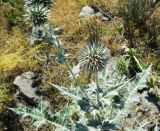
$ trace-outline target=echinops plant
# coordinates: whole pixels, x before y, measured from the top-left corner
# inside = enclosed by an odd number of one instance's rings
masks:
[[[80,54],[79,61],[82,69],[92,72],[97,72],[102,70],[105,69],[105,68],[110,57],[110,53],[109,49],[106,48],[103,44],[99,42],[95,42],[89,41],[87,46],[82,49]]]
[[[80,71],[75,73],[68,64],[65,53],[62,47],[62,43],[57,35],[53,34],[54,42],[55,46],[58,50],[58,54],[57,58],[60,64],[66,64],[70,73],[74,79],[77,83],[77,87],[73,87],[73,84],[69,87],[60,86],[49,82],[49,84],[61,92],[61,94],[65,97],[69,99],[70,103],[55,113],[49,113],[48,107],[42,99],[37,108],[32,109],[27,107],[17,108],[11,108],[16,114],[24,116],[22,118],[28,117],[32,118],[34,125],[39,128],[47,124],[51,125],[55,131],[114,131],[127,128],[122,124],[129,115],[134,117],[134,113],[130,110],[132,106],[137,104],[139,102],[138,91],[140,89],[147,88],[147,80],[150,76],[151,72],[151,67],[149,67],[141,73],[137,74],[135,78],[129,79],[124,76],[119,76],[112,64],[110,68],[110,54],[108,49],[98,41],[93,43],[91,50],[85,47],[80,52],[80,57],[82,57],[82,52],[84,58],[88,58],[89,53],[94,59],[89,59],[89,63],[86,60],[85,62],[90,65],[88,69],[88,66],[84,66],[86,70],[92,72],[96,79],[91,79],[90,83],[82,86],[75,75],[82,70],[75,69]],[[83,58],[79,59],[79,67],[83,67]],[[139,129],[138,125],[134,130]],[[112,67],[113,69],[109,69]],[[88,51],[86,52],[82,51]]]
[[[50,83],[54,87],[60,91],[62,95],[69,99],[71,102],[54,114],[50,113],[46,106],[42,100],[40,104],[37,108],[31,109],[26,107],[22,108],[11,108],[15,113],[24,117],[31,117],[33,120],[33,124],[38,128],[44,125],[48,124],[52,125],[53,129],[56,131],[114,131],[122,129],[128,129],[127,125],[122,124],[128,116],[134,117],[134,113],[130,109],[139,102],[138,91],[140,89],[147,88],[147,79],[149,78],[151,71],[151,67],[148,68],[141,73],[137,74],[135,78],[131,80],[124,77],[119,76],[114,70],[110,70],[108,65],[103,72],[99,72],[98,76],[99,84],[99,90],[97,91],[97,86],[95,81],[92,79],[90,84],[86,85],[87,88],[83,89],[82,90],[80,86],[76,87],[65,87]],[[97,104],[97,92],[99,96]],[[136,125],[135,129],[139,129]],[[146,131],[145,127],[142,131]]]
[[[147,80],[150,76],[151,72],[151,65],[147,69],[143,69],[141,73],[137,73],[134,78],[130,79],[125,76],[119,75],[113,65],[109,50],[101,43],[100,39],[92,40],[94,39],[89,39],[88,44],[80,52],[78,65],[72,69],[68,62],[67,55],[64,50],[61,42],[58,35],[53,32],[53,28],[45,28],[45,34],[44,36],[45,40],[51,40],[58,52],[56,58],[59,64],[66,64],[69,72],[70,77],[77,83],[74,88],[72,83],[71,86],[67,87],[60,85],[53,84],[52,82],[49,82],[50,85],[59,90],[62,95],[68,99],[69,99],[69,103],[61,109],[54,113],[50,113],[48,107],[42,99],[38,107],[32,108],[27,107],[17,108],[9,108],[15,113],[22,116],[23,118],[28,117],[32,118],[34,125],[38,128],[48,124],[56,131],[107,131],[126,130],[131,131],[128,125],[123,125],[127,117],[134,117],[135,114],[132,112],[131,108],[136,105],[140,101],[138,91],[144,88],[148,88],[147,84]],[[95,76],[91,78],[90,83],[82,86],[81,82],[76,78],[82,70],[84,70],[89,72]],[[132,131],[146,131],[146,128],[137,125],[133,125],[136,127]],[[41,25],[43,20],[39,22],[39,16],[37,21],[34,25]]]
[[[46,23],[48,20],[48,16],[49,10],[45,7],[42,5],[35,5],[29,8],[27,8],[25,18],[26,16],[26,21],[32,25],[36,27],[37,26],[41,26],[45,24],[46,24]]]

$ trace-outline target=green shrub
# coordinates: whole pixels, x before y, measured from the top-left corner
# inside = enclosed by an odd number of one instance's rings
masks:
[[[19,25],[22,21],[24,9],[23,11],[23,2],[20,0],[12,0],[10,1],[5,5],[2,5],[4,9],[3,8],[4,12],[4,15],[6,18],[8,22],[11,27],[14,26]]]
[[[158,0],[155,1],[151,0],[144,0],[146,1],[140,0],[128,0],[130,1],[123,0],[119,0],[119,5],[120,5],[119,9],[119,13],[122,18],[123,18],[124,22],[125,37],[129,40],[129,47],[133,48],[137,46],[136,45],[138,41],[138,38],[140,38],[141,36],[141,38],[145,37],[145,35],[150,33],[150,30],[146,29],[148,28],[146,23],[149,19],[155,10],[158,5],[160,1]],[[137,39],[137,37],[137,30],[139,35]],[[157,38],[152,38],[153,40]],[[153,33],[151,34],[154,35]],[[152,31],[153,32],[153,28]]]
[[[123,17],[126,24],[132,23],[133,24],[139,25],[143,26],[141,25],[145,24],[146,21],[150,12],[149,12],[152,8],[153,3],[154,5],[154,1],[152,0],[145,0],[147,1],[139,0],[132,0],[128,1],[124,0],[119,0],[120,8],[120,10],[119,11],[121,16]]]
[[[70,103],[60,110],[53,114],[48,110],[48,106],[42,100],[38,107],[31,109],[27,107],[17,108],[9,108],[17,114],[23,116],[23,118],[27,117],[31,117],[35,126],[39,128],[47,124],[52,125],[54,130],[75,131],[83,131],[110,130],[130,129],[134,126],[136,130],[137,129],[141,129],[141,126],[132,124],[132,122],[128,125],[122,125],[129,116],[135,117],[131,109],[134,107],[139,100],[137,96],[138,96],[138,91],[148,87],[147,84],[147,80],[151,73],[151,66],[144,70],[131,80],[124,77],[118,75],[114,69],[111,70],[109,66],[105,69],[105,66],[102,64],[106,64],[106,59],[108,62],[108,55],[107,57],[102,53],[106,52],[105,47],[99,46],[102,48],[94,48],[90,47],[82,49],[81,55],[86,56],[86,59],[80,59],[79,64],[80,64],[79,69],[73,70],[70,67],[65,56],[62,46],[57,36],[55,36],[55,45],[56,45],[60,55],[57,56],[57,60],[58,60],[60,64],[66,64],[71,75],[73,79],[77,84],[78,86],[73,88],[73,83],[71,87],[65,87],[50,83],[49,84],[54,87],[61,92],[62,95],[69,99]],[[80,69],[84,69],[84,65],[86,67],[85,69],[91,72],[95,80],[91,79],[91,83],[86,85],[81,85],[77,78],[77,73],[80,73]],[[100,44],[97,40],[98,43],[92,43],[94,47],[94,45],[98,46]],[[101,64],[99,69],[97,64]],[[132,127],[129,127],[130,124]]]

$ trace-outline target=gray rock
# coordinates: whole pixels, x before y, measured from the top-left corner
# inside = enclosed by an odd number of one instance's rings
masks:
[[[106,22],[114,20],[114,17],[108,9],[104,8],[99,8],[92,6],[94,7],[86,6],[82,8],[80,13],[79,16],[81,18],[87,18],[96,17],[100,18],[103,22]]]
[[[152,115],[159,114],[160,112],[159,108],[160,108],[159,102],[155,102],[157,101],[153,99],[156,99],[152,96],[149,96],[147,92],[143,92],[145,93],[141,94],[141,98],[140,96],[142,108],[144,111],[144,109],[150,111],[148,112]]]
[[[80,13],[79,16],[80,17],[88,17],[93,15],[94,13],[94,8],[93,10],[90,6],[86,6],[82,8]]]
[[[39,86],[38,80],[36,76],[33,72],[26,72],[16,77],[13,83],[14,84],[19,87],[20,93],[22,93],[22,94],[26,100],[29,104],[34,104],[39,103],[40,99],[40,98],[41,97],[36,94],[38,86]]]

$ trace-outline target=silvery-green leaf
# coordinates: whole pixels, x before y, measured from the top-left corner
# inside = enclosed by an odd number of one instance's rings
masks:
[[[123,114],[127,115],[126,114],[125,112],[126,112],[130,111],[128,110],[131,105],[135,102],[137,102],[137,97],[134,96],[137,94],[138,90],[143,88],[145,87],[146,89],[147,85],[147,80],[149,77],[151,73],[151,66],[148,67],[148,68],[141,73],[137,74],[136,78],[126,85],[125,84],[124,89],[127,89],[124,91],[128,91],[128,92],[125,96],[126,101],[124,103],[124,107],[121,111],[120,110],[114,118],[113,121],[116,122],[120,121],[121,118],[125,116]]]
[[[90,112],[91,114],[92,116],[93,114],[93,118],[96,119],[96,116],[99,115],[100,117],[100,111],[95,109],[94,109]]]
[[[61,94],[65,95],[63,96],[68,96],[70,98],[75,102],[76,100],[76,102],[82,99],[81,95],[82,93],[80,88],[79,87],[75,88],[69,87],[71,88],[68,88],[54,84],[51,84],[50,82],[50,84],[61,92]]]
[[[77,64],[77,65],[73,66],[73,68],[71,69],[72,73],[70,71],[68,71],[69,72],[69,78],[72,80],[74,79],[74,77],[77,78],[78,77],[81,70],[80,70],[80,64]],[[74,74],[74,77],[73,77],[73,74]],[[73,74],[72,74],[73,73]]]
[[[159,131],[160,129],[160,125],[159,127],[157,123],[154,129],[154,131]]]
[[[35,108],[31,109],[26,107],[22,108],[10,108],[10,110],[11,110],[16,113],[16,114],[21,115],[24,117],[22,118],[28,117],[32,118],[33,124],[34,125],[38,128],[42,127],[42,126],[47,124],[48,123],[50,124],[57,129],[61,128],[61,130],[68,131],[70,130],[67,127],[63,126],[64,122],[63,124],[59,123],[58,123],[60,118],[63,116],[59,115],[57,116],[55,115],[49,114],[48,110],[47,112],[47,107],[45,106],[43,101],[41,99],[41,101],[37,108]],[[69,124],[70,122],[68,118],[70,117],[66,116],[65,119],[68,119]],[[68,123],[65,123],[66,124],[68,125]],[[64,119],[64,116],[63,117]]]
[[[80,106],[83,111],[89,113],[91,108],[91,106],[88,98],[82,98],[82,99],[78,101],[78,105]]]

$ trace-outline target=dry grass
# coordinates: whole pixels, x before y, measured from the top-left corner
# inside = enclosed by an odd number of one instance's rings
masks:
[[[104,37],[102,38],[105,44],[108,43],[109,40],[114,38],[118,34],[117,29],[121,24],[121,22],[111,22],[105,23],[100,20],[95,18],[87,19],[79,19],[78,16],[81,9],[81,6],[75,1],[77,0],[66,0],[62,1],[56,0],[52,11],[51,12],[51,16],[50,20],[55,27],[63,26],[62,27],[63,34],[62,32],[61,37],[61,38],[64,44],[65,44],[65,48],[69,48],[68,45],[73,44],[71,48],[72,48],[73,51],[75,46],[76,50],[78,48],[82,48],[86,42],[87,37],[89,29],[87,27],[88,23],[102,26],[103,29],[105,33]],[[113,5],[112,6],[113,8]],[[76,51],[77,53],[77,50]]]
[[[117,29],[121,26],[121,22],[117,23],[118,22],[111,22],[105,23],[97,18],[87,19],[79,19],[78,16],[82,6],[94,4],[96,1],[88,3],[88,0],[81,0],[81,4],[75,0],[55,0],[53,8],[51,11],[51,16],[50,20],[54,27],[62,27],[62,32],[60,35],[63,45],[64,49],[67,54],[70,54],[70,58],[69,62],[72,67],[77,61],[80,49],[86,45],[89,32],[88,24],[92,24],[94,25],[101,26],[104,33],[102,40],[105,45],[115,52],[119,49],[118,41],[115,40],[118,33]],[[20,29],[15,29],[10,35],[6,30],[1,30],[0,35],[1,42],[0,43],[0,71],[3,77],[10,75],[15,76],[19,72],[32,69],[37,65],[37,61],[34,58],[34,54],[39,46],[33,48],[29,46],[27,41],[24,35],[24,32],[21,32]],[[57,84],[62,84],[67,85],[71,82],[68,78],[68,73],[65,65],[60,65],[55,61],[53,61],[53,66],[47,72],[48,75],[53,82]],[[117,0],[112,1],[108,1],[100,0],[98,6],[104,6],[107,8],[114,8]],[[57,50],[53,47],[49,53],[55,55]],[[81,81],[86,84],[87,75],[86,77],[81,77]]]
[[[50,20],[54,27],[58,27],[60,26],[62,30],[62,33],[60,34],[60,38],[62,41],[64,49],[67,54],[70,54],[70,58],[69,61],[71,66],[77,63],[77,61],[80,49],[82,48],[86,45],[89,32],[88,24],[89,25],[90,24],[101,27],[104,33],[104,35],[102,38],[103,43],[112,50],[114,48],[113,52],[119,50],[119,47],[118,42],[120,42],[116,40],[116,44],[114,39],[115,39],[118,34],[119,36],[117,29],[118,31],[119,26],[121,26],[121,22],[111,22],[105,23],[103,22],[98,18],[82,19],[78,18],[79,13],[83,4],[83,6],[90,4],[91,3],[86,3],[88,2],[84,0],[80,1],[85,3],[81,4],[78,4],[80,3],[75,0],[62,0],[64,1],[59,0],[55,0],[55,3],[52,10],[51,11],[51,15]],[[60,65],[55,62],[53,62],[55,66],[53,66],[53,69],[48,71],[48,74],[51,79],[54,83],[65,85],[70,83],[68,77],[68,73],[66,68],[65,65]],[[104,5],[104,0],[102,0],[99,6],[105,6],[108,8],[112,8],[114,4],[115,6],[117,0],[111,2],[107,1]],[[88,80],[87,81],[87,76],[83,77],[80,77],[82,83],[86,83]],[[54,48],[53,48],[51,52],[51,54],[55,54],[56,52]]]
[[[21,72],[27,70],[33,69],[37,64],[37,62],[34,57],[35,52],[37,48],[39,48],[38,46],[31,48],[33,47],[29,47],[29,42],[28,44],[27,40],[23,34],[20,30],[21,29],[14,29],[12,33],[10,34],[5,30],[1,30],[0,33],[0,37],[1,41],[0,42],[0,67],[1,79],[4,79],[11,75],[13,76],[19,72]]]
[[[105,23],[100,20],[101,19],[96,18],[86,19],[82,19],[78,18],[79,13],[82,5],[80,4],[75,0],[66,0],[60,1],[62,0],[56,0],[52,10],[51,11],[51,15],[50,20],[54,27],[58,27],[60,26],[62,30],[62,35],[61,33],[60,38],[62,41],[64,49],[67,54],[70,54],[70,64],[73,65],[77,63],[77,61],[80,49],[84,47],[86,45],[89,32],[88,24],[92,24],[96,26],[101,26],[104,33],[104,35],[102,38],[103,43],[111,49],[112,49],[112,41],[111,41],[109,46],[109,41],[115,39],[118,33],[117,29],[121,24],[121,22],[117,23],[118,22],[111,22]],[[53,70],[49,72],[51,78],[54,83],[64,84],[68,83],[68,77],[67,79],[68,73],[66,67],[63,65],[59,65],[54,67],[53,66]],[[50,51],[54,54],[55,54],[55,50]],[[85,83],[85,80],[81,79],[83,80],[81,81]],[[86,77],[83,79],[87,79]],[[83,2],[85,1],[80,1]]]

